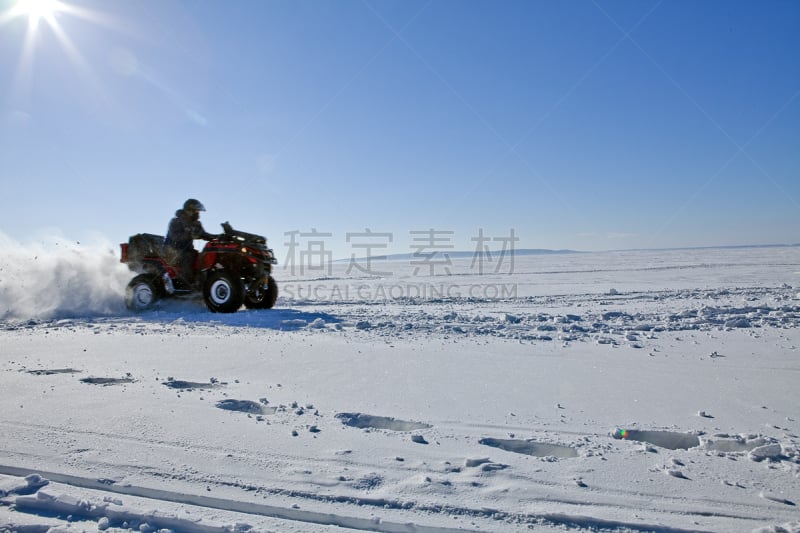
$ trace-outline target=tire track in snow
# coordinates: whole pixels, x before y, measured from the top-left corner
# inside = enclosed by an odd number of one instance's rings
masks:
[[[318,512],[190,494],[129,485],[118,485],[102,480],[52,472],[36,471],[0,464],[0,474],[21,477],[37,475],[54,482],[75,487],[197,507],[266,517],[308,524],[335,526],[357,530],[387,533],[463,533],[466,529],[419,525],[411,522],[404,523]],[[565,513],[511,514],[489,509],[476,510],[442,507],[421,508],[422,512],[437,513],[446,512],[454,515],[495,520],[511,520],[515,523],[563,528],[588,529],[618,529],[643,532],[656,530],[662,533],[711,533],[706,531],[695,529],[690,530],[659,525],[626,522]],[[53,511],[60,504],[58,499],[50,501],[46,498],[27,498],[20,501],[20,511],[25,512],[26,508],[45,513]],[[202,525],[185,523],[193,531],[213,531]],[[80,516],[80,504],[74,509],[63,509],[73,512],[73,517]],[[95,514],[87,513],[85,518],[94,519],[101,518]]]
[[[588,528],[619,527],[632,531],[650,531],[654,528],[632,523],[625,523],[576,513],[585,510],[588,514],[601,509],[624,510],[630,512],[646,509],[663,519],[673,514],[755,521],[763,519],[763,509],[757,505],[737,503],[738,512],[721,511],[726,503],[709,498],[692,501],[697,507],[690,509],[684,497],[642,493],[641,490],[627,490],[620,487],[599,487],[593,492],[599,499],[593,498],[589,501],[568,496],[566,484],[533,478],[520,472],[509,475],[531,486],[565,490],[563,494],[538,494],[536,500],[574,508],[572,513],[522,513],[506,509],[468,508],[430,502],[355,495],[328,495],[309,490],[291,489],[273,483],[281,481],[280,475],[263,485],[255,486],[237,481],[206,477],[201,471],[182,479],[194,485],[212,484],[301,501],[316,502],[331,505],[355,506],[380,509],[385,513],[409,511],[434,515],[442,513],[485,520],[501,524],[505,522]],[[357,518],[357,524],[349,523],[350,518],[342,514],[314,513],[311,520],[302,519],[304,511],[284,507],[234,501],[235,507],[225,507],[226,499],[117,484],[106,477],[101,479],[46,472],[30,469],[0,465],[0,473],[11,475],[23,475],[37,473],[54,481],[81,487],[198,506],[310,523],[332,525],[377,532],[416,531],[435,533],[461,530],[414,525],[416,529],[395,529],[406,525],[399,522],[384,524],[387,528],[379,529],[369,519]],[[185,449],[183,444],[102,433],[95,431],[78,431],[36,424],[27,424],[15,422],[8,425],[38,429],[48,429],[54,432],[83,434],[131,443],[177,449]],[[292,470],[291,465],[302,463],[308,468],[309,458],[273,453],[272,463],[288,465],[285,469]],[[206,453],[225,455],[233,453],[241,460],[255,460],[254,456],[245,451],[236,452],[211,446],[198,446]],[[382,462],[356,462],[351,458],[342,463],[360,467],[367,471],[392,467]],[[159,478],[169,478],[172,474],[149,467],[144,471],[137,464],[137,473]],[[338,517],[336,522],[317,522],[322,516],[329,520],[331,516]],[[646,502],[652,496],[661,503],[654,506]],[[685,531],[681,529],[659,529],[667,533]],[[612,440],[612,436],[581,433]],[[631,496],[637,496],[635,504],[628,501]],[[332,463],[336,459],[327,459],[319,463]],[[119,464],[97,465],[118,468]],[[436,469],[424,471],[435,475]],[[286,511],[290,518],[278,511]]]
[[[295,509],[263,504],[232,500],[207,496],[182,493],[160,489],[142,487],[133,485],[119,485],[103,480],[45,471],[37,471],[6,465],[0,465],[0,474],[20,477],[24,477],[36,474],[51,481],[80,488],[174,503],[253,515],[257,515],[310,524],[332,525],[351,529],[384,533],[463,533],[463,529],[427,526],[411,523],[401,523]]]

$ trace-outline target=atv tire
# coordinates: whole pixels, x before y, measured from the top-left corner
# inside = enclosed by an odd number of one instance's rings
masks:
[[[225,271],[213,272],[206,280],[203,291],[205,303],[210,311],[222,313],[232,313],[237,311],[241,307],[244,300],[244,291],[242,281],[238,278]]]
[[[268,284],[266,288],[261,288],[256,291],[251,292],[246,295],[244,301],[245,307],[249,309],[270,309],[275,305],[278,295],[278,288],[276,283],[272,276],[269,276],[268,280]]]
[[[153,308],[155,304],[163,295],[163,289],[160,278],[153,274],[139,274],[131,280],[126,288],[125,303],[128,309],[134,311],[145,311]]]

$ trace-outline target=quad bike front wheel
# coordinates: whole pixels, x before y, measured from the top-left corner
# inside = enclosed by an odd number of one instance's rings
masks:
[[[232,313],[237,311],[242,305],[244,298],[244,292],[243,285],[240,279],[224,271],[212,273],[206,280],[203,293],[206,304],[209,310],[213,312],[226,313]]]
[[[151,274],[140,274],[133,278],[129,283],[126,289],[125,302],[127,309],[134,311],[143,311],[151,309],[162,296],[162,292],[159,278],[155,275]]]
[[[267,286],[248,293],[245,297],[244,304],[248,309],[270,309],[274,306],[278,296],[278,288],[276,283],[272,276],[269,276]]]

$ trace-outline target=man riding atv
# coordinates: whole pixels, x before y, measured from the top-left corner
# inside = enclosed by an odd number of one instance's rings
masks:
[[[167,237],[144,233],[131,236],[127,243],[121,243],[121,261],[137,274],[126,287],[125,303],[130,310],[141,311],[151,309],[161,298],[202,295],[209,310],[213,312],[231,313],[236,311],[243,305],[249,309],[268,309],[273,307],[279,293],[271,272],[277,261],[264,236],[236,230],[228,222],[222,223],[223,233],[217,235],[206,233],[199,220],[199,212],[206,209],[197,199],[188,199],[170,222]],[[194,239],[208,240],[199,255],[193,244]]]
[[[200,239],[210,241],[219,237],[205,231],[199,219],[199,213],[206,210],[200,201],[190,198],[184,202],[183,208],[176,211],[175,216],[169,223],[168,230],[164,243],[164,250],[171,262],[180,268],[181,276],[188,286],[192,286],[194,282],[194,271],[193,267],[198,253],[193,244],[194,240]]]

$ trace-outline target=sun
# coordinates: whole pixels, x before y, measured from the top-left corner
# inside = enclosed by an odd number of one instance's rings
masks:
[[[119,20],[100,11],[77,5],[71,0],[0,0],[3,9],[0,13],[0,32],[4,32],[6,24],[20,31],[7,32],[8,35],[20,35],[19,57],[10,87],[11,100],[21,109],[30,105],[34,86],[37,80],[36,71],[36,55],[43,54],[53,57],[54,50],[60,50],[78,75],[86,82],[88,89],[100,98],[107,98],[102,85],[90,63],[70,36],[70,31],[77,28],[72,24],[75,19],[81,19],[93,25],[102,26],[116,30],[124,26]],[[0,92],[9,91],[4,87],[0,87]]]
[[[12,12],[14,16],[26,16],[30,25],[34,27],[38,25],[39,21],[44,18],[52,25],[54,22],[54,17],[57,12],[61,10],[62,4],[57,0],[17,0]]]

